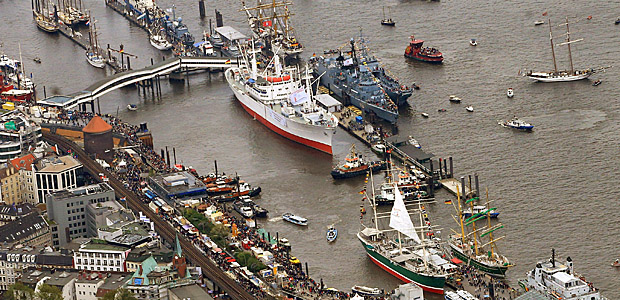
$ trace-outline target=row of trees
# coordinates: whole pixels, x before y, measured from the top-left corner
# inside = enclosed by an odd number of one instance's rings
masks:
[[[20,282],[17,282],[9,287],[8,289],[1,298],[9,300],[63,300],[62,292],[58,287],[45,284],[41,285],[39,289],[36,293],[32,288]],[[105,294],[102,299],[105,300],[138,300],[129,290],[122,289],[113,290]]]

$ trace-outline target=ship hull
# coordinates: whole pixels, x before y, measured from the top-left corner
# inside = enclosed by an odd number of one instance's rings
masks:
[[[443,294],[444,292],[443,288],[445,284],[445,277],[436,277],[419,274],[405,268],[391,261],[374,250],[373,246],[366,243],[358,234],[358,237],[363,245],[367,255],[373,263],[402,281],[406,283],[410,283],[412,282],[419,286],[425,291],[438,294]]]
[[[565,76],[551,77],[527,76],[531,79],[535,80],[539,82],[543,82],[547,83],[554,82],[565,82],[576,81],[586,79],[592,75],[592,73],[584,73],[586,74],[573,75]]]
[[[225,74],[230,87],[239,102],[246,112],[274,132],[290,140],[332,155],[332,138],[335,132],[335,127],[322,127],[303,124],[288,120],[283,116],[270,109],[270,108],[256,101],[242,90],[234,81],[234,77],[232,69],[228,69]]]
[[[443,61],[443,57],[435,58],[428,57],[416,55],[414,54],[405,54],[405,57],[413,59],[424,62],[436,64],[441,64]]]
[[[451,252],[454,256],[463,261],[465,265],[470,265],[481,271],[482,271],[492,276],[499,277],[505,277],[507,272],[508,268],[507,266],[490,266],[471,258],[465,254],[454,244],[450,243]]]

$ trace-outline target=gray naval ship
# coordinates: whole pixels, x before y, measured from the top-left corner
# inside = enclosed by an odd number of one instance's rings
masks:
[[[317,75],[320,76],[320,83],[327,88],[346,103],[350,103],[358,108],[367,114],[372,112],[378,117],[392,123],[396,123],[398,116],[398,107],[390,98],[381,86],[379,79],[375,78],[372,71],[367,64],[360,63],[359,59],[356,53],[355,40],[350,40],[351,48],[351,53],[334,53],[328,57],[316,57],[312,60]]]
[[[360,32],[360,39],[356,42],[359,65],[366,65],[372,72],[374,76],[378,79],[381,86],[388,95],[392,101],[400,107],[408,104],[407,100],[412,94],[412,88],[400,83],[398,79],[390,75],[380,64],[375,56],[370,52],[365,39]]]

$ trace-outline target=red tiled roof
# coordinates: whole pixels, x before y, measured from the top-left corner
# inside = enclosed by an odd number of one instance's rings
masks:
[[[32,165],[36,159],[33,154],[27,154],[27,155],[17,158],[10,160],[11,165],[12,164],[15,169],[19,170],[23,168],[29,171],[33,170],[32,169]]]
[[[82,131],[86,133],[103,133],[112,130],[112,126],[110,125],[106,122],[100,117],[98,116],[94,116],[90,121],[83,129]]]

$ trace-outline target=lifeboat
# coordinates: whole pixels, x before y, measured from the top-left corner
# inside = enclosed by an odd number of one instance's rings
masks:
[[[291,76],[289,75],[284,75],[286,76],[278,77],[269,77],[271,76],[266,77],[266,79],[268,82],[272,82],[272,83],[276,82],[280,82],[287,81],[291,79]]]

